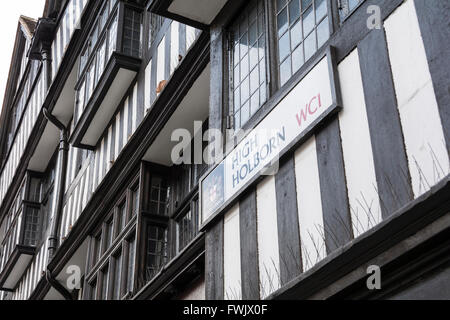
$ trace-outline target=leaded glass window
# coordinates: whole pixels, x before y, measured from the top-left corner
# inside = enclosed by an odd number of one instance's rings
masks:
[[[252,0],[241,15],[232,26],[230,35],[231,39],[230,75],[231,98],[233,107],[234,127],[241,128],[256,112],[264,103],[267,98],[266,49],[266,40],[265,5],[263,0]]]
[[[151,214],[160,215],[165,215],[167,212],[168,199],[168,195],[169,189],[167,183],[164,179],[156,176],[152,178],[151,186],[150,201],[150,208]]]
[[[161,269],[166,263],[168,258],[167,251],[168,240],[167,233],[167,228],[153,225],[148,225],[147,240],[147,279],[149,280],[155,276]]]
[[[198,234],[199,224],[198,199],[193,201],[191,205],[191,209],[181,217],[177,223],[177,251],[179,252],[185,248],[196,236]]]
[[[330,35],[327,0],[276,0],[278,47],[278,56],[280,84],[284,85],[301,66],[312,57],[317,50],[327,41]]]

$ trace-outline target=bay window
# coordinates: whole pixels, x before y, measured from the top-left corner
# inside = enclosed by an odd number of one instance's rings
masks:
[[[110,0],[104,1],[100,12],[90,32],[88,40],[81,52],[79,67],[75,89],[77,94],[74,107],[74,127],[70,137],[72,145],[79,148],[94,147],[100,138],[101,134],[112,118],[117,108],[116,103],[124,96],[140,67],[141,61],[141,43],[142,7],[126,1],[119,1]]]
[[[129,298],[134,289],[136,256],[136,223],[137,209],[132,209],[139,207],[139,185],[139,179],[135,178],[130,185],[122,194],[102,223],[93,234],[90,239],[90,255],[86,280],[87,288],[83,299],[116,300],[126,299]]]

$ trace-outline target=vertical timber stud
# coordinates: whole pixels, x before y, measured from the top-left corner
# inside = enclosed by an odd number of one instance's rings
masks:
[[[392,76],[389,60],[384,28],[380,30],[373,30],[359,43],[358,48],[368,119],[374,157],[374,161],[382,214],[383,218],[386,218],[407,203],[413,198],[409,172],[405,149]]]
[[[298,212],[295,173],[295,167],[294,158],[291,156],[280,164],[279,170],[275,177],[277,214],[278,234],[280,262],[280,281],[282,286],[286,284],[300,274],[302,270],[302,264]]]
[[[239,207],[240,229],[241,253],[242,300],[256,300],[260,299],[259,280],[258,246],[257,235],[257,212],[256,189],[252,188],[244,194],[240,201]]]
[[[450,65],[448,62],[450,55],[450,43],[448,40],[450,37],[449,19],[450,5],[450,1],[433,1],[431,4],[429,0],[415,0],[414,2],[427,58],[439,111],[444,132],[444,136],[447,150],[450,154],[450,80],[448,76],[450,73]]]
[[[205,245],[205,275],[206,285],[205,294],[206,300],[224,300],[224,266],[223,262],[224,256],[224,224],[223,219],[220,219],[213,227],[206,232]]]
[[[324,226],[324,233],[326,246],[328,254],[349,242],[353,239],[353,235],[350,217],[349,203],[348,199],[341,141],[339,123],[337,119],[333,117],[319,132],[316,136],[316,146],[318,162],[320,184]]]
[[[206,290],[205,294],[207,300],[224,300],[224,267],[223,262],[224,256],[224,224],[223,219],[219,219],[215,225],[206,231],[205,244],[205,268]],[[223,92],[224,56],[224,36],[225,32],[221,26],[212,26],[210,32],[211,39],[210,66],[211,70],[209,116],[209,129],[217,129],[222,131],[223,126]]]
[[[211,67],[210,92],[209,121],[209,128],[214,129],[223,130],[223,120],[224,108],[223,97],[224,75],[226,74],[224,66],[225,62],[224,51],[224,44],[226,40],[226,31],[221,27],[212,27],[210,32],[211,40],[210,69]]]
[[[145,105],[145,86],[148,85],[145,81],[145,73],[146,65],[143,64],[141,67],[141,72],[140,70],[137,82],[137,105],[136,126],[135,131],[136,131],[143,119],[145,115],[144,113]]]

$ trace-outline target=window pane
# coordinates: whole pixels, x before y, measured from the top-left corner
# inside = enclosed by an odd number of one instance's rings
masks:
[[[152,179],[151,185],[150,202],[150,210],[152,214],[163,215],[167,214],[168,199],[169,189],[166,181],[160,177],[155,175]]]
[[[249,101],[248,101],[242,106],[241,111],[241,123],[244,124],[249,120],[250,116]]]
[[[122,262],[122,255],[120,254],[114,258],[115,263],[114,278],[114,285],[113,300],[120,300],[121,298],[121,282]]]
[[[137,215],[139,208],[139,189],[137,189],[132,191],[132,212],[133,216]]]
[[[256,24],[256,22],[252,24],[249,29],[249,43],[250,45],[254,45],[258,38],[257,22]]]
[[[248,55],[245,55],[242,60],[240,65],[241,67],[241,81],[246,78],[249,72],[249,59]]]
[[[326,0],[316,0],[315,6],[316,8],[316,21],[319,22],[323,17],[327,15],[327,5]]]
[[[305,35],[307,35],[313,30],[314,26],[314,13],[312,9],[314,8],[310,7],[303,15],[303,27]]]
[[[259,108],[260,106],[259,100],[260,98],[259,92],[255,92],[251,98],[250,103],[250,116],[254,115]]]
[[[107,300],[108,286],[108,268],[104,268],[101,273],[102,289],[101,296],[101,300]]]
[[[234,56],[230,59],[231,71],[231,75],[234,79],[229,82],[235,85],[229,87],[232,91],[231,95],[234,99],[232,109],[235,116],[235,128],[239,128],[249,119],[250,113],[250,97],[257,91],[259,96],[264,98],[264,100],[260,101],[258,107],[265,102],[265,96],[259,93],[266,85],[266,76],[265,59],[266,53],[264,11],[264,1],[260,0],[252,0],[243,11],[237,22],[232,25],[230,33],[233,43],[241,49],[233,51]],[[241,111],[245,106],[245,110]]]
[[[304,62],[303,49],[303,44],[302,44],[296,48],[296,49],[292,54],[292,67],[293,73],[294,73],[300,69]]]
[[[361,0],[349,0],[349,10],[353,10],[358,4]]]
[[[297,20],[300,16],[300,5],[299,0],[291,0],[290,4],[289,5],[289,20],[291,25],[297,21]]]
[[[280,37],[288,28],[288,9],[286,8],[280,12],[277,17],[278,33]]]
[[[302,32],[302,23],[299,21],[292,27],[291,32],[291,47],[292,49],[296,48],[298,44],[302,41],[303,37]]]
[[[312,0],[302,0],[302,9],[303,11],[311,4]]]
[[[241,127],[240,114],[240,110],[238,110],[235,115],[235,126],[236,128],[240,128]]]
[[[315,32],[312,32],[305,41],[304,43],[305,49],[305,59],[307,60],[315,53],[316,49],[316,45]]]
[[[165,265],[167,261],[167,229],[162,227],[155,226],[149,225],[147,229],[148,230],[147,239],[147,272],[146,276],[147,280],[151,280],[161,269]]]
[[[113,223],[114,222],[110,221],[106,223],[104,239],[105,241],[104,252],[106,252],[110,247],[112,242],[113,234]]]
[[[278,11],[286,5],[286,1],[288,0],[277,0],[277,5]]]
[[[249,96],[249,77],[245,78],[241,85],[241,104],[243,104],[248,100]]]
[[[126,202],[120,205],[118,209],[118,220],[119,224],[118,229],[118,236],[125,227],[127,222],[126,215],[127,215],[126,206]]]
[[[325,18],[318,27],[317,30],[318,46],[321,47],[329,38],[329,31],[328,18]]]
[[[250,69],[252,69],[257,65],[259,61],[258,52],[258,48],[256,47],[252,47],[250,50]]]
[[[134,238],[128,242],[128,260],[127,281],[127,291],[129,292],[133,292],[134,273],[135,261],[135,238]]]
[[[92,267],[97,263],[100,257],[101,253],[101,234],[96,237],[95,236],[94,243],[94,250]]]
[[[279,44],[279,50],[280,62],[284,61],[284,60],[290,53],[290,42],[289,33],[287,33],[280,39]]]
[[[330,33],[327,15],[327,0],[293,0],[281,12],[278,7],[277,21],[279,30],[285,26],[284,17],[281,16],[286,10],[290,21],[289,27],[290,32],[278,35],[279,65],[280,79],[281,85],[285,84],[288,80],[308,59],[312,57],[317,50],[329,39]],[[298,3],[301,3],[301,7],[298,11]]]
[[[250,91],[252,95],[259,87],[259,70],[256,66],[251,73],[250,78]]]
[[[291,59],[289,58],[287,58],[280,67],[280,77],[281,85],[285,84],[289,79],[291,76]]]
[[[194,238],[198,232],[198,218],[195,212],[190,211],[185,214],[183,218],[179,221],[177,226],[178,242],[178,252],[184,249]]]

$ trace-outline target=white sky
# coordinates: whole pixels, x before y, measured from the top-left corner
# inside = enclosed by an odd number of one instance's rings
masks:
[[[2,107],[4,95],[4,92],[8,76],[13,48],[16,34],[17,26],[20,15],[28,16],[36,19],[42,16],[45,0],[14,0],[10,1],[2,1],[2,7],[0,11],[0,42],[2,46],[0,53],[0,112]]]

